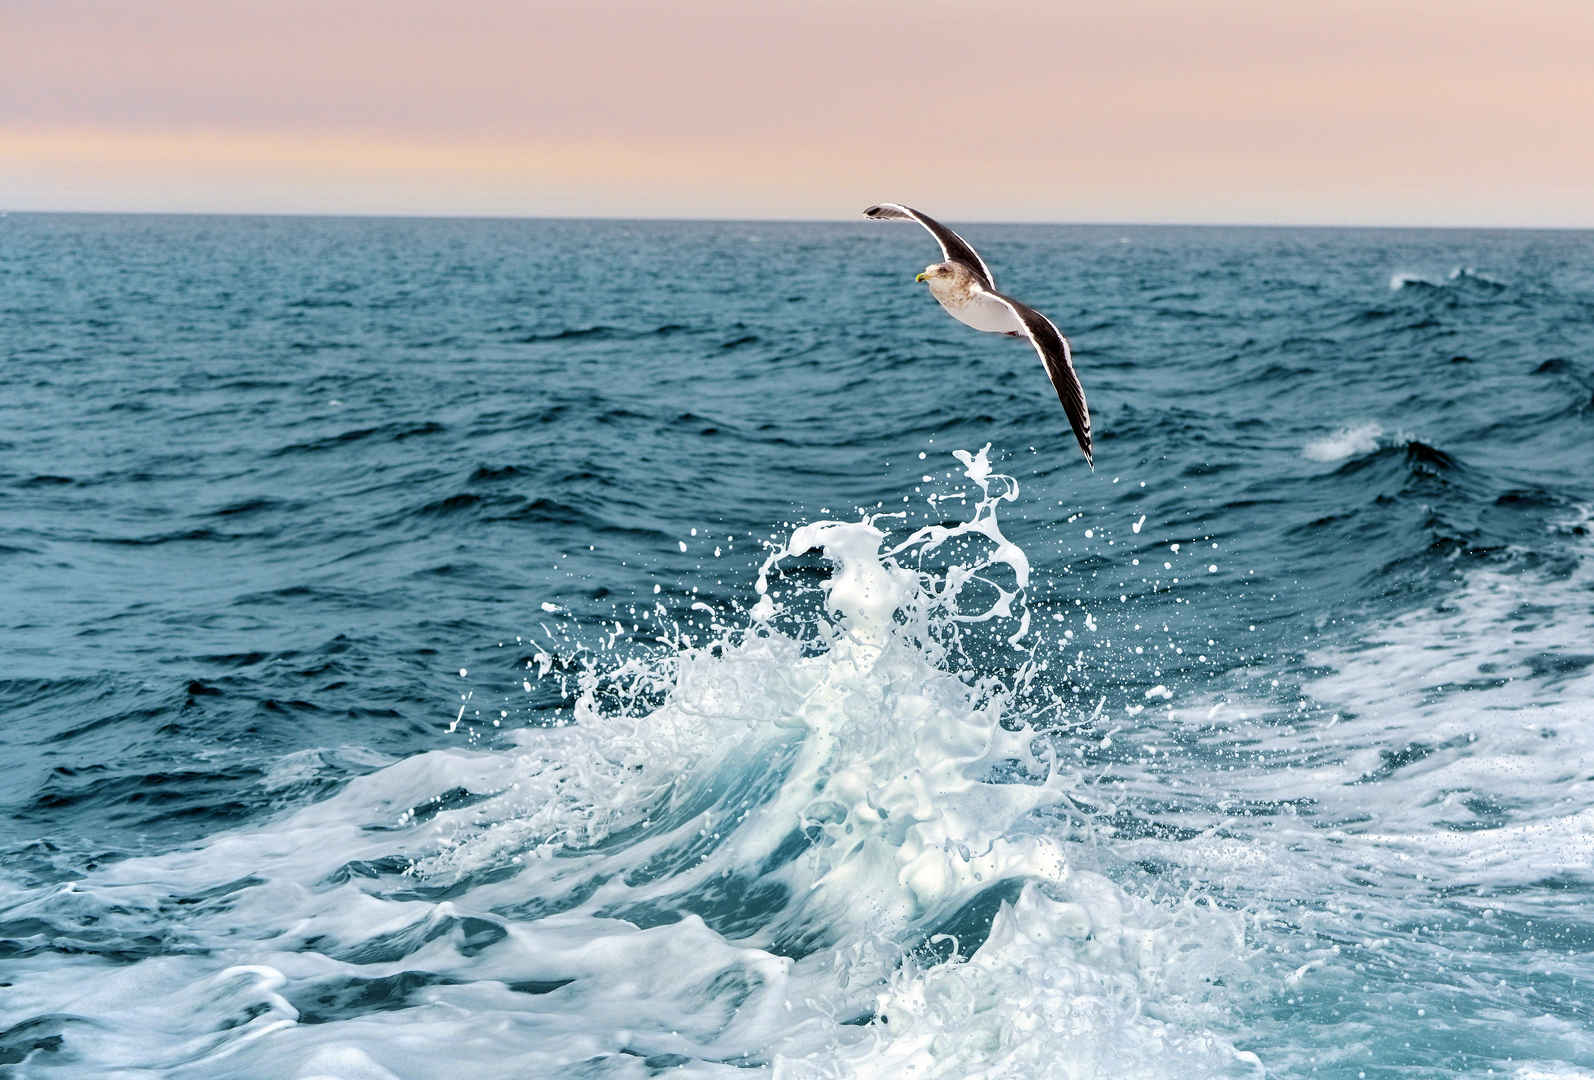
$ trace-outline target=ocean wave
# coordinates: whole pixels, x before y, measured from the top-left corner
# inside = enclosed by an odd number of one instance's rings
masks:
[[[579,327],[567,327],[554,330],[525,332],[517,328],[511,331],[513,341],[524,344],[535,344],[589,340],[631,339],[652,336],[666,337],[690,331],[690,327],[675,323],[664,323],[653,327],[629,328],[603,324],[596,324]]]
[[[1327,463],[1343,462],[1333,475],[1348,476],[1358,474],[1381,463],[1398,462],[1404,467],[1397,472],[1405,478],[1443,478],[1462,469],[1462,463],[1455,455],[1405,433],[1387,439],[1381,426],[1374,422],[1354,427],[1342,428],[1333,434],[1308,443],[1303,449],[1303,457]]]
[[[1437,275],[1412,271],[1397,271],[1389,278],[1389,290],[1397,292],[1403,290],[1425,291],[1452,288],[1473,289],[1489,292],[1496,292],[1510,288],[1509,283],[1470,266],[1457,265],[1444,275]]]
[[[1226,1035],[1233,990],[1250,969],[1245,919],[1200,900],[1138,897],[1091,867],[1075,800],[1084,783],[1054,725],[1063,705],[1035,678],[1044,663],[1028,610],[1029,558],[1003,534],[996,512],[1019,492],[981,453],[960,455],[968,516],[892,536],[892,515],[805,524],[766,554],[751,611],[593,666],[560,661],[558,633],[527,659],[526,696],[551,681],[564,705],[496,751],[475,748],[508,709],[468,690],[451,727],[466,744],[389,763],[273,823],[214,834],[194,848],[127,860],[90,873],[70,890],[8,905],[1,927],[75,943],[94,980],[24,948],[30,1012],[69,1034],[76,1062],[163,1070],[174,1077],[333,1069],[366,1075],[478,1073],[509,1057],[521,1077],[556,1076],[650,1060],[656,1068],[759,1068],[795,1078],[910,1075],[928,1068],[989,1077],[1122,1075],[1194,1077],[1258,1073],[1260,1064]],[[114,950],[158,925],[169,935],[157,959],[125,965]],[[289,783],[310,791],[337,762],[296,758]],[[155,1001],[179,1019],[151,1023]],[[208,781],[198,773],[183,787],[203,795]],[[395,1021],[407,1032],[402,1052],[391,1041]]]
[[[269,497],[252,497],[229,503],[208,513],[211,517],[242,517],[270,511],[289,511],[303,507],[305,503]]]
[[[508,464],[497,466],[482,464],[477,466],[467,479],[471,483],[482,483],[508,480],[525,475],[525,470],[513,464]]]
[[[568,328],[551,331],[526,333],[514,337],[514,341],[525,344],[538,343],[547,343],[587,339],[601,340],[621,336],[625,336],[625,332],[615,327],[604,325],[592,325],[584,327]]]
[[[301,453],[314,453],[340,446],[372,439],[394,442],[400,442],[413,438],[441,434],[447,430],[443,424],[435,421],[418,422],[397,422],[349,430],[319,438],[297,442],[282,446],[268,453],[268,457],[278,457]]]

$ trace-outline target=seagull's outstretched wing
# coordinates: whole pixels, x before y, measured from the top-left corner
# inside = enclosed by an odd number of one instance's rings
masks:
[[[899,204],[887,203],[870,206],[863,211],[864,216],[877,220],[910,220],[918,223],[931,233],[941,247],[944,260],[962,262],[975,274],[984,288],[994,291],[994,277],[976,251],[955,232],[932,218],[912,208]]]
[[[1070,422],[1077,441],[1089,465],[1093,471],[1093,448],[1090,417],[1084,391],[1072,364],[1070,345],[1066,337],[1042,314],[1024,304],[992,290],[989,295],[1007,306],[1023,325],[1025,333],[1039,355]]]

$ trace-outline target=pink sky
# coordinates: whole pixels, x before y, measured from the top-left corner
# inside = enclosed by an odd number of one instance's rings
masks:
[[[579,3],[165,0],[0,0],[0,209],[43,209],[842,218],[879,199],[911,202],[953,220],[1165,221],[1594,226],[1594,0],[1336,2],[1137,0],[1108,4],[841,0],[775,6],[729,0]]]

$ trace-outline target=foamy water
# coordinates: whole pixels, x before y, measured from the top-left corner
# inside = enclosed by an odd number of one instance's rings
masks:
[[[148,1069],[172,1076],[384,1077],[630,1075],[638,1069],[707,1076],[763,1070],[780,1077],[1263,1076],[1364,1057],[1363,1018],[1392,1000],[1353,990],[1370,965],[1405,963],[1396,923],[1415,921],[1456,955],[1548,909],[1522,892],[1541,879],[1589,880],[1594,862],[1594,788],[1573,763],[1586,760],[1587,670],[1543,682],[1544,659],[1571,654],[1594,628],[1577,595],[1594,564],[1579,560],[1568,578],[1474,573],[1445,609],[1397,617],[1349,652],[1316,655],[1296,709],[1242,694],[1191,702],[1160,685],[1141,695],[1157,709],[1120,702],[1113,731],[1134,753],[1103,778],[1071,752],[1088,717],[1034,682],[1039,656],[1086,631],[1087,614],[1031,629],[1029,559],[1001,530],[999,508],[1020,498],[1016,480],[991,471],[988,449],[960,456],[962,486],[937,494],[967,517],[903,532],[892,514],[804,525],[768,549],[747,615],[698,641],[625,656],[564,685],[568,710],[497,749],[444,748],[375,768],[330,797],[266,825],[217,835],[190,850],[123,862],[10,909],[11,920],[62,912],[121,934],[158,924],[174,898],[181,912],[168,953],[130,964],[21,965],[7,1011],[68,1016],[78,1069]],[[1245,1043],[1275,1041],[1266,1021],[1237,1021],[1282,994],[1284,1004],[1334,994],[1350,1004],[1339,1050],[1260,1054]],[[1195,835],[1105,839],[1090,818],[1138,789],[1160,792],[1164,820]],[[1524,972],[1496,956],[1453,985],[1427,978],[1401,986],[1405,1002],[1442,1002],[1447,994],[1512,997]],[[1101,872],[1122,858],[1181,864],[1191,884],[1176,895]],[[1567,1025],[1501,1036],[1525,1053],[1549,1039],[1571,1061],[1594,1051],[1594,1039]],[[1170,758],[1157,747],[1178,730],[1196,733],[1217,758]],[[1310,812],[1251,817],[1245,810],[1305,790],[1315,792]],[[1486,808],[1533,800],[1543,809],[1530,820],[1495,821]],[[785,572],[817,551],[826,569],[818,581]],[[542,654],[530,678],[558,681],[558,658]],[[1494,629],[1525,607],[1536,615],[1504,638]],[[1356,895],[1334,889],[1348,866],[1365,880]],[[1435,705],[1433,686],[1474,685]],[[1553,931],[1533,963],[1556,965]],[[278,784],[316,766],[285,763]]]

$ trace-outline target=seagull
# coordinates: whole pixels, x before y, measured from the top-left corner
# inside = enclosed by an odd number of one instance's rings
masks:
[[[996,290],[992,273],[975,250],[955,232],[917,209],[892,202],[867,207],[862,213],[870,219],[914,221],[924,227],[939,243],[944,261],[928,266],[915,280],[927,283],[932,295],[955,319],[977,330],[1027,338],[1041,358],[1088,465],[1094,470],[1091,425],[1085,394],[1073,367],[1069,340],[1040,312]]]

